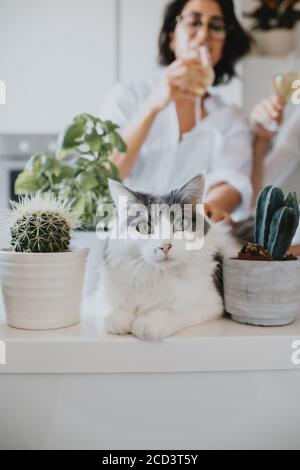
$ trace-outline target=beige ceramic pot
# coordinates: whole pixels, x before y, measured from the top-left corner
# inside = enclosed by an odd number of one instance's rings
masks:
[[[85,275],[85,270],[88,253],[87,248],[61,253],[19,253],[7,251],[0,251],[0,279],[7,322],[10,326],[23,329],[38,330],[62,328],[78,323],[80,319],[81,306]]]

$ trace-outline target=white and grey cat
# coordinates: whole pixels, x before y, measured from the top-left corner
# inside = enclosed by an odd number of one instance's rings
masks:
[[[191,223],[185,223],[179,213],[179,224],[175,214],[171,218],[168,214],[168,221],[171,230],[168,239],[161,238],[133,239],[109,239],[105,255],[105,291],[111,310],[106,319],[106,328],[108,332],[119,335],[132,334],[141,339],[158,340],[168,337],[188,327],[218,319],[223,315],[224,311],[222,295],[217,287],[215,276],[218,265],[217,257],[235,257],[240,247],[233,237],[204,217],[203,222],[205,235],[203,248],[195,251],[186,249],[186,239],[177,239],[175,235],[179,231],[195,232],[198,228],[195,223],[196,205],[201,203],[205,186],[205,175],[197,175],[184,186],[164,196],[155,196],[134,192],[120,183],[109,180],[110,191],[117,208],[120,196],[128,197],[128,206],[135,204],[143,204],[148,212],[148,221],[144,213],[138,221],[128,218],[125,222],[125,226],[136,222],[135,230],[140,233],[155,232],[164,216],[164,208],[179,205],[192,204]],[[154,214],[150,210],[154,203],[158,209]]]

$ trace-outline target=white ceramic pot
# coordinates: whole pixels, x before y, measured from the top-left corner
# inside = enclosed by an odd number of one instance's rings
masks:
[[[224,279],[225,311],[231,315],[232,319],[238,322],[252,325],[271,326],[278,326],[292,323],[300,313],[300,260],[294,261],[249,261],[233,259],[224,261],[223,273]]]
[[[100,277],[101,269],[103,262],[103,257],[106,241],[106,235],[102,233],[104,239],[99,239],[97,236],[96,231],[76,231],[74,238],[74,247],[86,247],[89,249],[89,253],[87,265],[87,272],[85,286],[85,293],[89,295],[93,294],[97,289],[99,285],[100,281]]]
[[[80,316],[86,264],[88,253],[88,249],[79,249],[73,251],[61,253],[20,253],[5,251],[0,251],[0,277],[4,304],[7,322],[12,327],[23,329],[38,330],[63,328],[80,322]]]
[[[255,33],[254,36],[256,42],[257,50],[260,55],[279,56],[284,56],[294,51],[295,47],[295,34],[294,30],[277,28],[269,31],[260,31]]]

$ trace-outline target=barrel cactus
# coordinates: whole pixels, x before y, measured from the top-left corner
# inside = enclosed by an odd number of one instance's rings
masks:
[[[267,186],[260,194],[257,202],[254,235],[254,241],[256,245],[263,247],[274,260],[283,260],[286,256],[288,250],[291,245],[299,223],[299,203],[295,192],[289,192],[285,198],[282,190],[274,186]]]
[[[52,253],[69,251],[72,236],[72,232],[76,224],[69,209],[68,204],[56,198],[48,193],[43,194],[36,194],[32,196],[26,196],[18,202],[12,202],[12,209],[9,213],[10,245],[12,250],[18,252],[43,253]]]

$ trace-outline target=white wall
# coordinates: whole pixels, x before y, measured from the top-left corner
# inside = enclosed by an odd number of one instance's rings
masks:
[[[148,74],[151,74],[156,66],[158,51],[158,36],[161,24],[162,15],[164,7],[169,3],[169,0],[121,0],[121,16],[120,29],[121,33],[120,62],[120,79],[125,81],[129,80],[145,78]]]
[[[247,28],[249,27],[251,23],[251,19],[245,18],[244,13],[247,12],[247,13],[253,11],[257,5],[253,0],[234,0],[235,8],[237,16],[240,22],[243,26]]]
[[[31,132],[35,133],[60,131],[76,114],[83,112],[97,113],[104,98],[117,80],[131,80],[145,78],[155,69],[158,50],[157,41],[163,10],[168,0],[0,0],[0,80],[6,81],[7,95],[7,105],[0,105],[0,133]],[[267,59],[260,59],[260,63],[249,62],[240,73],[245,76],[243,80],[234,80],[229,86],[218,88],[217,92],[221,94],[226,101],[241,105],[248,111],[257,101],[271,92],[272,73],[284,63],[281,59],[273,64]],[[254,5],[252,0],[235,0],[239,13]]]
[[[117,79],[124,80],[140,79],[149,75],[155,69],[158,50],[157,41],[163,10],[168,0],[0,0],[0,79],[5,81],[7,90],[7,104],[0,107],[0,133],[27,133],[58,132],[77,114],[85,111],[97,113],[104,98]],[[241,99],[240,83],[235,83],[221,92],[228,100],[240,104]]]
[[[0,107],[0,133],[27,132],[57,132],[78,113],[87,112],[97,113],[104,97],[115,81],[116,68],[115,64],[116,34],[116,0],[0,0],[0,78],[6,82],[7,94],[6,105]]]

